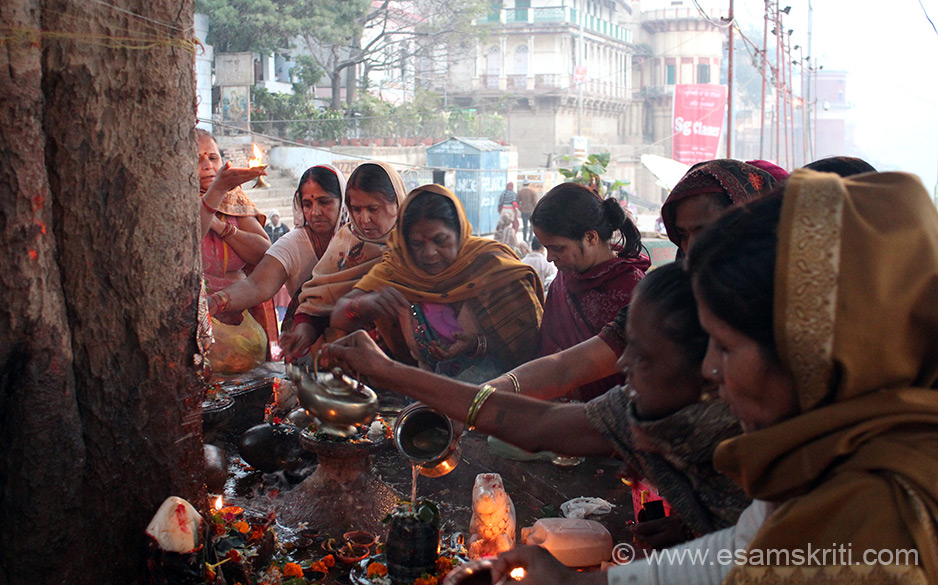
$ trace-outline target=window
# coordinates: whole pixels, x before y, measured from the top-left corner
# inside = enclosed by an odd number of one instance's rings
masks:
[[[697,82],[702,84],[706,83],[710,83],[710,64],[697,64]]]
[[[528,72],[528,45],[520,45],[516,47],[514,54],[514,73],[518,75],[526,75]]]
[[[675,85],[675,78],[676,66],[673,64],[667,64],[666,67],[666,85]]]

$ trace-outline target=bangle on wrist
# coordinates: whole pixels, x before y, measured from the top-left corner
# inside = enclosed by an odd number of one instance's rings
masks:
[[[213,213],[215,213],[219,210],[217,208],[213,208],[206,203],[204,196],[200,199],[202,205],[209,211]]]
[[[232,237],[238,233],[238,229],[235,225],[231,224],[226,224],[228,228],[221,235],[221,239],[227,239]]]
[[[476,335],[477,345],[475,350],[470,357],[476,358],[485,355],[487,348],[487,341],[484,335]]]
[[[467,413],[467,415],[465,423],[468,430],[474,430],[475,426],[475,421],[482,406],[492,393],[496,391],[495,387],[487,384],[486,383],[478,392],[474,398]]]
[[[219,291],[212,294],[211,297],[214,301],[216,305],[218,312],[225,312],[230,305],[230,295],[224,291]]]
[[[295,331],[297,327],[301,325],[309,325],[315,328],[315,320],[314,316],[306,313],[300,312],[298,309],[293,316],[293,328]]]
[[[361,320],[360,307],[360,298],[357,296],[348,300],[344,313],[346,318],[350,321],[357,321]]]
[[[505,374],[508,379],[512,382],[514,393],[521,394],[521,388],[520,383],[516,375],[512,371]]]

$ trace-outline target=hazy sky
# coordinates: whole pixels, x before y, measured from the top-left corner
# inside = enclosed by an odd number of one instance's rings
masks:
[[[864,158],[880,170],[902,170],[918,174],[934,197],[938,172],[938,35],[924,14],[927,13],[938,26],[938,0],[894,0],[887,2],[868,0],[813,0],[813,55],[825,69],[847,71],[846,98],[853,106],[848,115],[855,128],[854,140],[858,150],[849,154]],[[791,45],[807,46],[808,0],[780,0],[781,7],[793,6],[783,26],[793,29]],[[743,30],[762,29],[764,2],[760,0],[734,0],[735,15]],[[701,5],[728,8],[729,0],[718,1],[708,0]]]

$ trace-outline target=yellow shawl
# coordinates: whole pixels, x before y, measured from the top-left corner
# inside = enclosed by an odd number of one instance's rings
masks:
[[[323,256],[318,262],[312,272],[312,278],[303,285],[299,298],[298,312],[316,316],[329,316],[337,300],[349,292],[355,284],[376,264],[387,247],[388,233],[378,239],[369,239],[364,236],[352,215],[350,221],[333,238]],[[361,168],[369,165],[378,166],[386,173],[394,188],[399,209],[406,195],[406,189],[402,178],[392,166],[383,162],[375,161],[363,163],[353,171],[352,176]]]
[[[799,169],[788,179],[781,216],[775,280],[774,327],[779,356],[794,378],[802,413],[776,425],[723,442],[714,456],[715,466],[740,483],[751,497],[782,503],[751,542],[749,552],[847,547],[858,566],[843,567],[844,559],[826,561],[827,567],[738,567],[732,571],[726,583],[781,582],[842,583],[938,583],[938,368],[938,215],[918,177],[900,173],[866,174],[848,179]],[[917,549],[917,566],[903,566],[903,560],[874,567],[859,565],[866,550],[894,552],[898,549]]]
[[[354,287],[367,292],[390,286],[397,288],[411,303],[469,303],[469,307],[489,342],[489,351],[497,355],[507,364],[518,364],[534,357],[537,353],[540,323],[543,311],[543,289],[535,271],[529,266],[521,262],[510,248],[491,239],[472,236],[472,229],[459,199],[445,187],[432,184],[419,187],[411,192],[399,210],[397,223],[388,240],[389,249],[382,260]],[[424,190],[444,196],[456,206],[460,224],[459,252],[456,260],[439,275],[431,275],[418,268],[411,255],[401,230],[401,221],[408,204]],[[392,325],[378,322],[379,329],[398,356],[401,348],[394,348]]]

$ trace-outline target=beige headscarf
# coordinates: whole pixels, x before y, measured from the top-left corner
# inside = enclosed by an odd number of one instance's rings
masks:
[[[938,215],[918,177],[901,173],[867,174],[847,179],[800,169],[787,182],[779,228],[774,307],[774,330],[779,355],[793,376],[802,413],[784,422],[723,442],[714,456],[715,466],[740,483],[751,497],[782,503],[750,543],[750,552],[847,546],[855,563],[862,563],[864,551],[917,550],[917,566],[844,567],[844,559],[825,562],[826,567],[771,567],[747,565],[732,570],[727,583],[777,582],[852,583],[938,583],[938,259]]]
[[[380,259],[387,246],[386,244],[390,231],[377,239],[369,239],[364,236],[353,215],[350,221],[335,235],[321,258],[313,270],[311,279],[303,285],[299,298],[298,312],[316,316],[326,316],[330,314],[337,300],[349,292],[352,288]],[[406,197],[406,189],[399,173],[389,164],[377,161],[362,163],[351,174],[349,180],[354,184],[356,174],[378,167],[385,173],[393,186],[399,208]],[[346,208],[348,196],[346,191]]]

